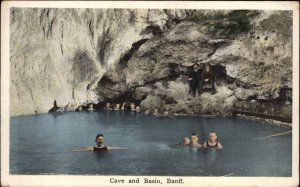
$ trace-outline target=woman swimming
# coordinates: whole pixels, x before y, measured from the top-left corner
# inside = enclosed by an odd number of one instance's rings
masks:
[[[203,143],[203,147],[206,148],[213,148],[222,149],[223,147],[221,143],[217,141],[217,135],[215,131],[211,131],[209,134],[208,141],[206,141]]]
[[[190,139],[188,137],[184,137],[183,141],[180,143],[176,145],[178,146],[189,146],[190,142]]]

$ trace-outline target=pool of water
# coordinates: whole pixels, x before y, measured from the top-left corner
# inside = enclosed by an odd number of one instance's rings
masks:
[[[222,176],[226,175],[235,176],[291,176],[292,156],[292,139],[290,134],[262,139],[256,138],[287,131],[288,129],[265,123],[237,117],[190,117],[162,118],[129,112],[115,111],[99,111],[97,112],[75,112],[55,114],[45,114],[26,116],[12,117],[10,123],[10,174],[60,174],[91,175],[136,175],[165,176]],[[186,147],[175,147],[176,143],[180,142],[183,137],[189,136],[194,132],[200,135],[200,140],[204,141],[210,130],[215,130],[218,134],[218,138],[225,148],[221,150],[210,149],[206,150]],[[84,146],[95,145],[94,138],[99,133],[103,133],[106,145],[129,148],[125,150],[112,150],[100,153],[90,151],[84,152],[72,152],[71,150]]]

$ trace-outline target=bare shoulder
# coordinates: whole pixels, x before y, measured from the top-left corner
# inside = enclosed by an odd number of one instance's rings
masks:
[[[221,142],[218,142],[218,146],[217,147],[221,149],[223,148],[223,144],[222,146]]]
[[[200,148],[203,146],[201,144],[197,144],[191,147]]]

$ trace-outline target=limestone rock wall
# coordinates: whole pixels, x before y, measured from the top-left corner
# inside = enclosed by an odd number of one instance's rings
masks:
[[[11,115],[29,114],[35,112],[47,112],[52,106],[55,99],[60,106],[71,105],[78,106],[89,102],[98,103],[104,103],[108,101],[133,101],[145,108],[153,110],[156,106],[162,111],[167,110],[171,113],[192,114],[229,114],[234,110],[243,110],[291,117],[292,63],[292,13],[287,11],[250,11],[242,12],[238,11],[170,10],[88,9],[11,9],[11,16]],[[207,92],[193,99],[188,93],[189,86],[185,77],[193,64],[205,64],[210,63],[216,71],[216,84],[218,92],[214,96]]]
[[[107,68],[119,61],[121,55],[125,52],[130,49],[132,44],[137,41],[151,36],[152,33],[140,34],[149,25],[148,19],[154,24],[160,20],[150,20],[156,18],[153,16],[150,18],[148,10],[92,9],[55,9],[11,8],[10,31],[10,67],[11,71],[10,102],[10,111],[11,115],[31,114],[35,112],[47,112],[53,105],[55,99],[59,105],[78,105],[87,102],[98,102],[98,97],[94,91],[95,87]]]

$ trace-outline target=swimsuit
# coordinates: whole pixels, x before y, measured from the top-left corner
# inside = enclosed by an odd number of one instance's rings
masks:
[[[210,145],[209,144],[207,140],[206,143],[206,144],[208,148],[217,148],[218,146],[218,142],[216,142],[216,144],[214,146]]]
[[[103,147],[94,147],[94,149],[92,150],[97,151],[107,151],[109,149],[105,146]]]

